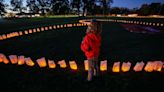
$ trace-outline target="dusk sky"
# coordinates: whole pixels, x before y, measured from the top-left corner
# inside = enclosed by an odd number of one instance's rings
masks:
[[[141,5],[146,3],[149,4],[153,2],[157,2],[164,3],[164,0],[113,0],[114,2],[112,5],[112,7],[126,7],[131,9],[134,8],[138,7],[138,9]],[[10,0],[5,0],[5,2],[9,4]],[[24,1],[24,5],[26,0],[22,0]]]

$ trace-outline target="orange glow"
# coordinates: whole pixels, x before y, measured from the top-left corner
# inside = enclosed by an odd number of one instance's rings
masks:
[[[0,36],[0,40],[3,40],[2,36]]]
[[[6,56],[4,56],[3,61],[6,65],[7,63],[8,65],[9,61]]]
[[[44,27],[43,28],[42,26],[41,31],[44,31]]]
[[[88,60],[84,60],[84,66],[86,71],[88,71]]]
[[[46,60],[45,57],[43,57],[41,58],[36,60],[40,68],[41,67],[42,68],[47,66]]]
[[[162,69],[164,63],[161,61],[154,61],[154,71],[156,71],[160,72]]]
[[[146,72],[152,72],[154,69],[154,62],[149,62],[151,61],[147,62],[147,63],[144,69]]]
[[[64,23],[64,27],[67,27],[66,23],[65,25]]]
[[[25,57],[23,56],[18,56],[18,65],[23,65],[25,62]]]
[[[17,64],[18,62],[18,57],[15,55],[10,55],[9,58],[12,64]]]
[[[37,28],[37,32],[40,32],[40,30],[41,29]]]
[[[25,30],[24,33],[27,34],[28,34],[28,31]]]
[[[133,69],[133,70],[137,72],[142,71],[142,70],[144,66],[145,65],[143,61],[141,62],[137,62]]]
[[[19,31],[19,35],[23,35],[22,31]]]
[[[0,53],[0,62],[3,62],[4,56],[4,54]]]
[[[3,34],[2,37],[4,39],[6,39],[7,38],[5,34]]]
[[[56,26],[54,24],[53,28],[56,29]]]
[[[124,63],[126,62],[123,62],[122,67],[122,71],[125,72],[129,71],[131,66],[131,63],[130,62]]]
[[[63,25],[60,25],[61,28],[63,28]]]
[[[113,72],[119,72],[120,70],[120,62],[115,62],[112,69]]]
[[[49,26],[49,29],[52,30],[52,26]]]
[[[36,29],[33,29],[34,34],[36,31]]]
[[[103,71],[107,71],[107,60],[103,60],[105,61],[101,61],[100,66],[100,70]]]
[[[65,60],[60,60],[62,61],[58,61],[58,65],[59,64],[61,68],[66,68],[66,64]]]
[[[48,27],[45,27],[45,30],[48,30]]]
[[[57,28],[60,28],[59,24],[58,26],[57,24]]]
[[[77,65],[75,61],[69,61],[70,68],[74,70],[77,70]]]
[[[30,28],[29,31],[30,35],[32,32],[32,30]]]
[[[48,60],[48,64],[49,68],[55,68],[56,66],[55,62],[52,60]]]
[[[26,58],[25,59],[25,63],[29,66],[34,66],[35,64],[30,57]]]

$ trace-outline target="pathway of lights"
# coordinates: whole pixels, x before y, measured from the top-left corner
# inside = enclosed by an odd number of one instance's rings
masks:
[[[33,66],[37,64],[40,68],[48,67],[52,69],[56,68],[57,63],[60,67],[61,68],[65,68],[69,66],[72,70],[77,70],[78,68],[78,67],[75,61],[69,61],[69,65],[66,64],[65,60],[57,61],[59,62],[55,63],[54,60],[47,59],[44,57],[37,59],[35,63],[30,57],[26,57],[23,55],[19,56],[15,55],[9,55],[7,58],[4,54],[0,53],[0,63],[9,64],[9,63],[19,65],[24,65],[24,64],[28,66]],[[133,65],[129,62],[123,62],[121,65],[121,62],[117,61],[119,62],[114,62],[112,69],[112,72],[118,72],[122,71],[123,72],[127,72],[131,70],[129,69],[133,69],[136,73],[137,72],[145,70],[147,72],[151,72],[156,71],[161,72],[164,67],[164,62],[160,61],[149,61],[146,63],[142,62],[144,61],[138,62],[137,62],[133,68],[131,66]],[[25,30],[23,31],[14,32],[6,34],[4,34],[0,35],[0,40],[3,40],[19,36],[41,32],[56,29],[69,27],[82,26],[87,26],[86,24],[76,23],[72,24],[65,24],[49,26],[37,28]],[[160,23],[145,22],[135,21],[120,20],[102,19],[97,19],[101,21],[113,22],[130,23],[144,25],[155,26],[159,26],[163,27],[164,25],[164,24]],[[107,71],[107,60],[104,60],[100,62],[100,70],[103,71]],[[87,72],[88,69],[88,61],[86,60],[84,60],[84,67]]]
[[[6,34],[1,34],[0,36],[0,40],[3,40],[15,37],[29,34],[38,33],[40,32],[52,30],[62,28],[70,27],[83,26],[87,26],[86,24],[76,23],[72,24],[65,24],[57,25],[42,27],[32,29],[28,29],[23,31],[13,32]],[[156,23],[150,22],[138,21],[134,21],[120,20],[106,19],[98,19],[99,21],[114,22],[124,23],[135,24],[150,26],[163,27],[164,25],[163,23]]]
[[[47,59],[44,57],[42,57],[38,59],[35,61],[33,61],[30,57],[26,57],[23,55],[18,56],[16,55],[9,55],[8,57],[5,55],[1,53],[0,54],[0,63],[9,64],[14,64],[19,66],[22,65],[26,65],[31,67],[36,65],[41,68],[43,68],[47,67],[51,69],[55,69],[57,64],[62,68],[70,67],[70,69],[74,70],[78,70],[78,66],[76,62],[76,61],[72,60],[74,61],[69,61],[69,65],[67,65],[65,60],[61,60],[56,63],[55,64],[54,60]],[[131,70],[136,71],[134,72],[139,72],[144,70],[144,71],[148,72],[152,72],[154,71],[158,72],[162,72],[162,71],[164,68],[164,62],[157,60],[159,61],[149,61],[146,63],[142,62],[144,61],[138,62],[133,66],[135,67],[132,67],[132,63],[130,62],[124,62],[122,63],[118,61],[119,62],[114,62],[112,68],[112,72],[127,72]],[[106,68],[108,67],[107,62],[109,61],[105,60],[102,60],[104,61],[100,61],[100,70],[102,71],[106,71],[110,68]],[[88,60],[84,60],[84,68],[87,72],[88,68]]]

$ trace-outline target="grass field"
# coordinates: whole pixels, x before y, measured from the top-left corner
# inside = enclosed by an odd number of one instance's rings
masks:
[[[121,62],[128,61],[132,62],[132,67],[138,62],[142,61],[146,62],[150,60],[164,60],[164,54],[163,56],[164,49],[164,45],[163,41],[164,37],[164,33],[152,34],[138,34],[129,32],[122,27],[120,23],[108,22],[103,22],[102,42],[100,60],[108,60],[108,71],[101,73],[100,77],[96,78],[93,82],[89,83],[85,81],[87,74],[84,70],[83,62],[86,58],[80,49],[80,44],[85,33],[86,27],[77,27],[60,29],[33,34],[22,36],[0,41],[0,53],[3,53],[7,55],[15,54],[18,55],[24,55],[31,58],[35,60],[44,56],[48,59],[53,59],[56,63],[58,60],[65,59],[68,65],[68,60],[76,60],[79,68],[77,71],[70,70],[69,67],[65,69],[60,69],[58,65],[56,69],[51,69],[45,68],[41,69],[36,65],[33,67],[12,65],[10,64],[6,65],[1,63],[0,66],[0,74],[1,72],[0,81],[2,86],[0,88],[6,90],[6,91],[11,90],[11,91],[16,90],[31,92],[68,92],[66,91],[96,92],[142,92],[143,90],[149,92],[162,92],[163,88],[164,76],[163,71],[162,73],[156,72],[148,73],[144,71],[137,73],[132,70],[126,73],[121,72],[119,73],[112,73],[111,69],[114,62],[119,61]],[[30,19],[0,20],[0,34],[7,33],[14,31],[24,30],[30,28],[34,28],[44,26],[57,24],[72,23],[78,22],[78,20],[83,18],[33,18],[35,19]],[[127,19],[130,20],[134,20],[147,21],[158,22],[163,23],[164,19]],[[110,19],[115,19],[114,17]]]

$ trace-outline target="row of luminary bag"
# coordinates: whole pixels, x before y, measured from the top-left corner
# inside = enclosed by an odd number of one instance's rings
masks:
[[[0,35],[0,40],[3,40],[15,37],[26,35],[40,32],[45,31],[56,29],[58,29],[68,27],[84,26],[86,26],[86,24],[76,23],[72,24],[65,24],[50,26],[42,27],[38,28],[30,29],[22,31],[17,32],[13,32],[6,34],[4,34]]]
[[[164,62],[160,61],[149,61],[149,63],[148,61],[146,65],[144,62],[137,62],[133,68],[134,71],[138,72],[143,70],[143,69],[147,72],[151,72],[156,71],[161,72],[164,67]],[[5,62],[3,63],[7,64],[11,62],[11,64],[16,64],[21,65],[25,64],[29,66],[34,66],[35,64],[35,63],[30,57],[26,57],[22,55],[22,56],[13,55],[9,55],[9,59],[3,54],[1,52],[0,57],[0,62]],[[113,72],[118,72],[123,71],[121,72],[126,72],[130,71],[132,64],[129,62],[124,62],[123,61],[122,66],[120,62],[114,62],[112,69]],[[55,64],[54,60],[48,60],[46,61],[45,57],[41,57],[43,58],[40,58],[36,60],[36,65],[37,63],[39,67],[44,68],[42,67],[46,67],[48,66],[50,68],[56,68],[56,62]],[[100,70],[103,71],[107,71],[107,60],[105,60],[100,62]],[[78,68],[78,67],[75,61],[69,61],[69,65],[72,70],[77,70]],[[60,60],[62,61],[58,61],[57,64],[59,64],[61,68],[66,68],[67,66],[66,62],[64,61],[66,60]],[[88,70],[88,60],[84,60],[84,66],[85,70]]]

